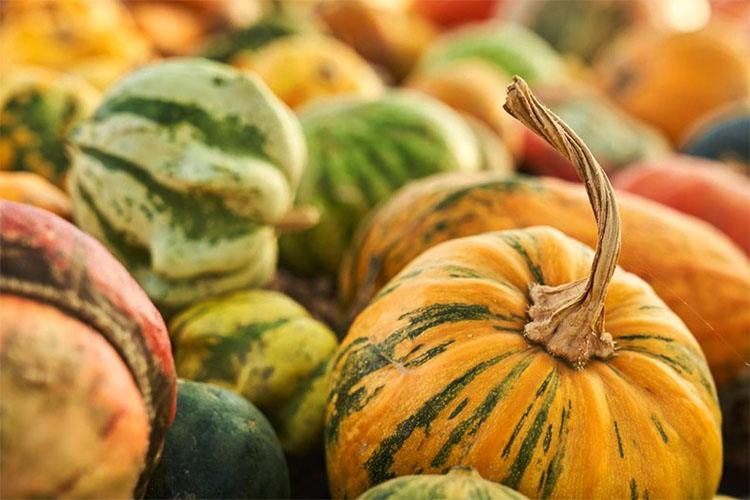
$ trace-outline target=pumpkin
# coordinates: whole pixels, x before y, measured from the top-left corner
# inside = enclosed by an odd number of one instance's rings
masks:
[[[297,455],[308,453],[322,438],[328,361],[338,345],[336,336],[322,323],[313,319],[301,306],[281,293],[265,290],[239,291],[238,292],[195,304],[175,317],[170,324],[170,331],[175,343],[177,372],[180,377],[221,386],[242,395],[266,414],[275,428],[285,451]]]
[[[502,172],[509,173],[513,172],[515,167],[513,158],[507,146],[494,130],[490,129],[486,124],[469,115],[464,115],[463,118],[472,131],[476,139],[480,155],[480,169],[496,172]]]
[[[503,0],[413,0],[410,5],[414,11],[427,18],[443,28],[451,28],[463,24],[482,21],[492,18],[503,5]]]
[[[409,74],[421,56],[437,36],[437,31],[433,24],[423,17],[396,7],[390,6],[383,2],[379,4],[368,0],[326,0],[318,3],[317,14],[331,33],[343,42],[351,46],[363,57],[372,63],[385,69],[394,80],[400,81]],[[291,2],[305,6],[306,2]]]
[[[316,35],[298,35],[283,38],[272,42],[255,53],[242,53],[232,60],[232,64],[240,69],[252,71],[259,75],[275,94],[294,110],[317,97],[348,93],[371,97],[376,97],[383,92],[383,83],[378,75],[354,50],[335,39]]]
[[[620,172],[613,179],[614,186],[618,188],[653,200],[704,220],[718,228],[723,232],[748,254],[750,254],[750,180],[746,176],[728,169],[722,163],[678,155],[649,161],[645,161],[635,164]]]
[[[411,180],[438,172],[479,170],[480,157],[476,138],[460,116],[434,99],[411,92],[395,91],[375,99],[342,96],[318,101],[300,113],[300,117],[309,153],[309,158],[297,198],[299,204],[315,206],[322,215],[319,224],[309,230],[282,236],[280,241],[281,261],[286,268],[303,275],[336,274],[343,254],[358,224],[374,206],[385,200],[397,189]]]
[[[444,475],[431,474],[402,476],[389,480],[370,489],[358,497],[358,500],[374,500],[386,498],[393,500],[450,500],[454,499],[475,500],[520,500],[528,498],[505,486],[483,479],[475,470],[459,467],[455,467]]]
[[[362,226],[341,266],[339,293],[352,318],[369,299],[414,258],[426,249],[448,239],[496,230],[521,228],[536,225],[549,225],[584,243],[594,244],[596,236],[582,188],[578,185],[551,178],[535,178],[518,175],[505,176],[483,173],[470,175],[447,175],[413,183],[396,194]],[[718,230],[699,220],[627,193],[618,195],[623,221],[623,249],[620,262],[623,268],[646,279],[668,306],[677,313],[700,342],[719,385],[729,381],[750,355],[750,267],[747,256]]]
[[[83,80],[74,76],[40,68],[19,67],[2,74],[0,92],[0,170],[24,170],[34,172],[44,177],[58,186],[63,186],[69,163],[65,140],[68,133],[75,125],[92,113],[99,100],[99,92]]]
[[[2,430],[0,475],[3,497],[65,496],[118,497],[140,496],[161,451],[164,435],[174,416],[175,374],[167,331],[158,312],[128,273],[101,245],[69,223],[39,208],[0,200],[0,238],[2,275],[0,279],[0,377],[3,397],[0,406],[0,423]]]
[[[499,108],[496,102],[496,96],[504,92],[510,79],[490,64],[480,61],[463,61],[424,73],[417,72],[405,82],[405,86],[421,91],[434,97],[460,112],[467,114],[485,124],[499,136],[514,158],[520,157],[524,131],[522,126]]]
[[[298,121],[256,76],[244,75],[226,65],[201,59],[177,59],[148,66],[128,76],[110,91],[93,117],[79,126],[72,138],[74,149],[69,185],[77,223],[86,231],[100,239],[126,266],[155,302],[167,311],[222,292],[267,283],[274,273],[277,249],[274,226],[289,210],[305,159],[304,139]]]
[[[243,54],[256,51],[273,41],[295,34],[302,29],[297,24],[286,18],[278,16],[267,16],[246,27],[234,29],[223,33],[219,33],[208,39],[199,52],[201,56],[221,62],[228,63],[237,57]]]
[[[608,50],[603,52],[595,64],[596,78],[613,99],[627,112],[662,131],[675,144],[679,144],[688,130],[705,114],[727,103],[746,97],[750,94],[750,71],[742,38],[730,26],[714,23],[700,30],[691,32],[663,32],[645,27],[628,32]]]
[[[352,497],[381,482],[402,475],[439,473],[457,465],[473,467],[484,477],[537,498],[706,498],[714,495],[721,473],[720,413],[714,385],[700,347],[687,328],[643,280],[616,267],[620,246],[620,221],[614,193],[601,168],[580,139],[566,125],[537,102],[521,79],[510,86],[506,109],[568,155],[578,167],[594,210],[598,231],[596,252],[552,227],[537,227],[488,233],[448,241],[417,256],[357,317],[334,359],[326,423],[326,450],[331,489],[334,497]]]
[[[684,154],[730,163],[738,166],[746,172],[750,173],[750,103],[746,102],[742,104],[731,107],[700,121],[698,125],[688,135],[680,149]]]
[[[565,77],[565,68],[558,54],[542,39],[522,26],[510,23],[500,23],[492,21],[464,27],[444,35],[429,47],[420,61],[418,68],[422,73],[468,60],[479,60],[493,65],[507,75],[517,74],[534,84],[546,81],[559,81]]]
[[[504,12],[505,17],[526,26],[549,43],[556,51],[569,56],[573,56],[585,62],[591,62],[611,44],[616,36],[628,27],[647,22],[655,17],[655,6],[641,0],[637,0],[624,2],[620,0],[598,0],[594,2],[587,0],[520,0],[510,4]]]
[[[166,437],[163,457],[148,488],[146,498],[288,498],[290,489],[287,466],[281,447],[268,421],[259,410],[240,396],[222,388],[202,383],[179,380],[176,418]]]
[[[147,2],[139,1],[130,1],[129,7],[136,24],[156,50],[162,54],[171,55],[186,55],[194,53],[216,21],[200,10],[192,8],[184,2],[152,1]]]
[[[32,65],[45,67],[79,75],[101,89],[106,88],[132,68],[147,61],[152,56],[150,45],[138,30],[126,9],[116,0],[36,0],[9,2],[3,17],[3,29],[0,33],[0,51],[6,65]]]
[[[67,220],[72,218],[72,210],[70,200],[66,194],[43,178],[34,173],[26,172],[0,172],[0,199],[33,205],[51,212]]]
[[[747,480],[747,471],[750,466],[750,368],[745,367],[732,382],[718,392],[723,417],[722,428],[723,441],[725,445],[722,481],[720,485],[720,491],[740,497],[746,497],[750,492],[750,485]]]
[[[662,135],[650,127],[632,118],[620,110],[603,95],[591,89],[569,86],[550,86],[538,90],[538,94],[542,96],[550,109],[574,129],[584,141],[606,171],[612,172],[636,161],[665,154],[669,151],[669,144]],[[552,176],[574,181],[578,179],[574,166],[554,149],[527,128],[524,134],[524,148],[523,163],[527,170],[535,174]]]

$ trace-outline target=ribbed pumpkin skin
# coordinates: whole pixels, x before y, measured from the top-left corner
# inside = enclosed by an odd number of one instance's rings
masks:
[[[177,59],[149,66],[129,75],[110,91],[92,119],[81,125],[72,138],[75,149],[69,185],[77,224],[102,241],[126,266],[155,302],[164,308],[172,308],[237,288],[263,285],[274,273],[276,254],[275,233],[270,225],[278,221],[290,207],[304,163],[304,143],[299,124],[288,109],[255,77],[244,75],[225,65],[200,59]]]
[[[335,357],[326,423],[327,462],[333,496],[354,497],[369,487],[398,475],[439,473],[457,465],[474,467],[486,479],[498,481],[533,498],[708,498],[715,493],[721,471],[720,415],[714,385],[699,346],[684,324],[641,279],[618,268],[609,286],[605,307],[606,329],[618,344],[618,353],[607,361],[592,360],[580,371],[525,340],[522,333],[527,320],[528,288],[534,282],[554,286],[589,276],[593,251],[550,227],[540,227],[478,235],[448,242],[424,252],[390,282],[356,320]]]
[[[79,122],[92,113],[99,99],[99,92],[82,79],[48,70],[31,67],[16,67],[3,72],[0,90],[0,170],[26,170],[40,175],[58,186],[62,186],[69,164],[69,157],[65,150],[67,133]]]
[[[238,292],[209,301],[199,302],[174,318],[170,325],[170,332],[175,340],[177,373],[180,377],[218,385],[240,394],[264,411],[276,430],[286,452],[299,455],[309,452],[322,438],[328,363],[338,344],[335,334],[323,324],[315,320],[297,303],[280,293],[264,290]]]
[[[167,435],[163,457],[149,485],[146,498],[168,498],[288,498],[290,489],[287,466],[280,444],[269,423],[260,411],[241,397],[227,390],[212,385],[180,380],[178,384],[178,409],[176,418]]]
[[[18,203],[0,201],[0,248],[0,269],[0,292],[52,306],[66,315],[78,320],[100,334],[120,356],[137,386],[148,417],[149,436],[148,447],[135,496],[140,495],[160,454],[165,432],[175,415],[176,379],[170,343],[163,320],[144,292],[116,259],[99,243],[69,223],[43,210]],[[36,361],[44,366],[46,360],[41,356]],[[51,417],[55,413],[50,408],[48,413]],[[117,392],[116,397],[128,397]]]
[[[665,154],[669,151],[669,145],[665,138],[654,129],[625,114],[604,96],[594,91],[557,87],[549,87],[546,92],[542,89],[537,92],[544,97],[546,105],[582,138],[605,170],[612,172],[624,167],[633,162]],[[548,175],[578,182],[578,176],[573,166],[542,139],[528,129],[524,129],[524,163],[529,170],[538,175]]]
[[[344,301],[350,303],[357,293],[359,301],[367,300],[419,253],[445,240],[489,231],[543,225],[552,226],[587,244],[595,245],[596,229],[590,207],[582,187],[554,179],[536,179],[523,176],[502,176],[479,174],[472,177],[444,176],[426,180],[404,189],[390,200],[361,232],[342,267],[340,287]],[[699,341],[718,385],[728,381],[750,355],[750,268],[747,257],[720,232],[704,223],[661,206],[626,194],[618,194],[623,224],[622,251],[619,262],[623,268],[644,278],[685,323]]]
[[[34,0],[30,1],[7,2],[4,6],[3,29],[0,33],[0,51],[3,55],[3,62],[10,65],[22,64],[36,65],[82,76],[101,90],[107,88],[125,73],[137,65],[146,62],[152,55],[150,45],[140,33],[125,7],[117,0]]]
[[[370,489],[358,497],[358,500],[451,500],[457,499],[466,500],[522,500],[528,498],[519,493],[500,484],[483,479],[476,471],[454,469],[447,474],[443,475],[422,475],[404,476],[392,479]]]
[[[535,34],[522,26],[510,23],[489,22],[469,25],[444,36],[431,45],[420,61],[418,68],[425,72],[461,61],[470,60],[481,60],[497,67],[508,75],[519,75],[532,84],[547,81],[555,81],[564,77],[565,70],[561,59],[549,45]]]
[[[300,274],[315,275],[336,273],[341,259],[359,223],[372,208],[389,198],[393,192],[410,181],[439,172],[458,171],[475,171],[481,167],[477,139],[459,115],[435,99],[414,92],[398,91],[373,99],[340,96],[315,102],[301,112],[300,116],[310,156],[297,197],[298,204],[316,206],[321,212],[320,223],[308,230],[283,236],[280,240],[281,258],[284,266]]]
[[[149,421],[143,400],[128,368],[113,347],[94,329],[49,305],[18,296],[2,294],[0,298],[0,386],[0,420],[2,427],[0,479],[0,492],[3,498],[82,497],[131,498],[143,465],[149,442]]]

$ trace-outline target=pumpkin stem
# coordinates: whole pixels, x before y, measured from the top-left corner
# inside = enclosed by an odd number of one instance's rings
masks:
[[[603,170],[581,139],[561,120],[537,100],[524,80],[516,75],[508,88],[508,93],[504,109],[541,137],[573,164],[586,189],[596,219],[598,231],[597,245],[590,274],[588,278],[558,286],[532,285],[530,290],[531,306],[529,310],[531,321],[525,326],[524,335],[529,340],[543,345],[549,353],[564,359],[577,368],[581,368],[593,357],[604,359],[614,355],[615,345],[611,335],[604,331],[604,302],[608,285],[615,271],[620,251],[621,234],[619,213],[612,187]]]
[[[285,233],[301,231],[312,227],[318,223],[320,218],[320,213],[315,207],[307,206],[293,207],[278,221],[273,225],[277,233]]]

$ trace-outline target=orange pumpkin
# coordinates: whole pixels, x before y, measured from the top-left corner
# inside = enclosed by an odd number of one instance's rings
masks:
[[[490,231],[521,228],[537,225],[551,226],[578,240],[593,246],[596,240],[596,232],[583,188],[579,185],[557,179],[482,173],[473,175],[446,175],[415,182],[394,195],[360,230],[341,266],[339,293],[352,318],[372,296],[421,252],[443,241]],[[645,279],[674,312],[678,314],[698,340],[708,360],[714,377],[719,385],[729,381],[750,356],[750,262],[745,254],[717,229],[700,220],[628,193],[618,193],[623,223],[623,247],[619,265]]]
[[[39,175],[31,172],[0,172],[0,199],[33,205],[51,212],[68,220],[72,219],[72,208],[70,199],[67,194]]]
[[[524,133],[523,128],[497,105],[497,96],[503,92],[510,79],[504,75],[495,67],[481,61],[461,61],[429,72],[418,72],[406,81],[405,85],[435,97],[455,109],[482,121],[500,136],[515,159],[521,155]]]
[[[746,97],[750,94],[750,68],[747,57],[747,45],[731,26],[715,23],[699,31],[684,33],[664,33],[645,28],[629,32],[609,50],[603,52],[596,65],[597,75],[606,90],[627,112],[659,129],[676,144],[700,117],[724,104]]]
[[[578,166],[597,218],[597,252],[547,226],[491,233],[449,241],[427,251],[409,264],[355,320],[334,361],[327,417],[327,464],[333,497],[354,497],[374,484],[402,475],[439,473],[460,464],[475,468],[483,477],[504,484],[532,498],[709,498],[715,493],[721,472],[720,416],[714,386],[699,346],[683,323],[640,278],[616,268],[620,245],[619,215],[611,186],[584,144],[566,126],[538,104],[521,80],[512,85],[506,106]]]

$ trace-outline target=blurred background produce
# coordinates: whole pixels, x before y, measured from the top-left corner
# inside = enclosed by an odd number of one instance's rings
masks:
[[[621,266],[646,280],[691,329],[707,359],[722,402],[725,468],[719,492],[742,497],[750,494],[747,454],[747,365],[750,351],[750,1],[735,0],[5,0],[0,9],[0,199],[34,205],[69,220],[98,239],[132,275],[168,321],[178,375],[236,392],[245,398],[182,381],[177,416],[151,496],[209,495],[217,469],[237,479],[224,496],[261,495],[241,478],[264,476],[274,484],[273,495],[315,499],[329,494],[322,445],[322,407],[332,359],[353,318],[410,259],[440,241],[484,231],[547,223],[593,246],[592,214],[571,164],[501,108],[512,75],[524,76],[539,97],[582,137],[618,188],[624,225]],[[52,322],[72,333],[56,352],[66,355],[78,345],[85,355],[111,359],[111,371],[92,361],[79,380],[101,377],[105,388],[128,377],[133,368],[90,318],[70,317],[65,309],[48,306],[31,321],[19,312],[43,307],[32,300],[13,313],[24,335]],[[208,443],[184,443],[185,436],[206,425],[217,432],[240,432],[214,413],[223,405],[258,422],[258,433],[242,436],[250,451],[219,458]],[[145,487],[145,472],[103,467],[96,486],[72,485],[70,491],[128,496],[127,488]],[[38,346],[59,341],[57,333],[36,342],[0,343],[2,356],[27,343],[27,354],[59,367],[60,357]],[[0,494],[58,491],[35,479],[26,490],[4,480],[29,461],[3,461]],[[80,429],[48,454],[73,452],[95,425],[83,419]],[[3,371],[3,388],[24,409],[27,394]],[[138,385],[130,384],[124,403],[132,411],[145,412]],[[3,455],[13,457],[29,452],[3,432]],[[132,440],[133,457],[162,439],[153,437]],[[406,492],[423,478],[404,478],[402,484],[381,488]],[[439,489],[453,484],[450,476],[429,477]],[[194,470],[206,480],[188,481],[176,471]],[[35,222],[21,232],[24,239],[43,232]],[[74,411],[90,408],[86,399],[75,402]],[[84,258],[86,269],[99,260]]]

